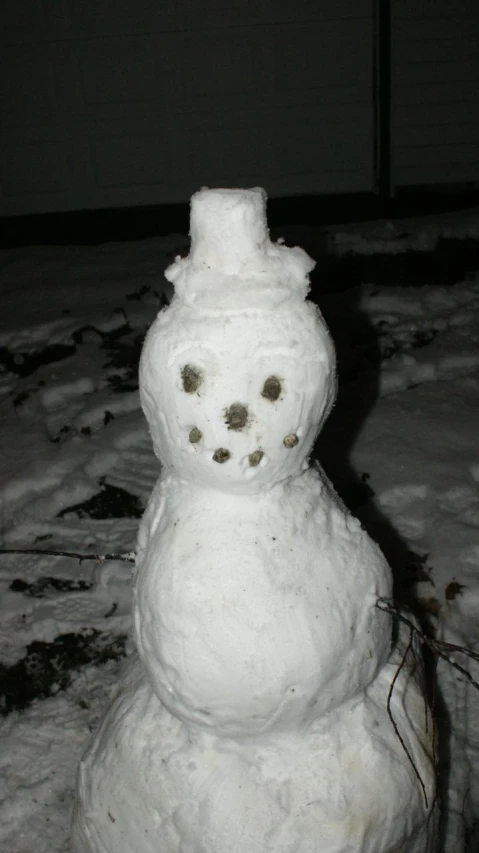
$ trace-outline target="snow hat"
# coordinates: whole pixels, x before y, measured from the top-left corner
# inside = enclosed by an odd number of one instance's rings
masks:
[[[266,215],[266,192],[263,188],[241,189],[204,189],[192,196],[190,225],[191,249],[187,258],[177,257],[172,265],[165,271],[166,278],[174,284],[176,295],[186,302],[206,311],[244,310],[256,307],[264,309],[273,308],[287,298],[305,298],[309,289],[309,273],[316,264],[300,247],[290,248],[270,241]]]

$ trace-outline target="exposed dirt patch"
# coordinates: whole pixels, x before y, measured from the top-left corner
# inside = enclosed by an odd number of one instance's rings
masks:
[[[125,490],[107,483],[102,477],[99,482],[100,491],[89,499],[61,510],[56,517],[64,517],[72,513],[79,518],[105,519],[114,518],[140,518],[145,510],[139,498]]]
[[[11,591],[19,592],[31,597],[42,598],[49,594],[58,592],[63,593],[82,592],[90,589],[95,585],[88,581],[79,579],[59,578],[46,576],[38,579],[34,582],[30,583],[17,578],[12,581],[9,587]]]
[[[32,375],[36,370],[45,365],[63,360],[75,354],[76,350],[76,345],[72,344],[51,344],[33,352],[13,352],[6,347],[0,347],[0,364],[5,370],[22,378]],[[17,397],[16,406],[21,402]]]
[[[82,633],[69,633],[58,636],[52,643],[34,641],[28,645],[25,657],[11,666],[0,665],[0,713],[4,716],[13,711],[20,711],[26,708],[36,699],[48,697],[66,689],[71,681],[72,673],[87,664],[102,664],[109,660],[124,658],[126,637],[122,635],[114,637],[91,629]]]

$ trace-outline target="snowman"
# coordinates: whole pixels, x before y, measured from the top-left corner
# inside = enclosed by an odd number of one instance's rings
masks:
[[[313,261],[300,249],[270,243],[264,190],[205,189],[193,196],[191,210],[191,251],[187,258],[177,258],[166,274],[176,289],[171,305],[159,313],[146,338],[140,364],[140,397],[162,470],[140,526],[135,580],[134,617],[137,653],[128,661],[119,691],[80,767],[73,825],[75,853],[396,853],[424,853],[434,849],[435,822],[432,727],[416,672],[416,658],[403,635],[393,636],[392,618],[376,604],[392,595],[390,570],[378,548],[342,504],[322,471],[307,462],[313,443],[334,402],[336,387],[334,347],[318,308],[305,299]]]

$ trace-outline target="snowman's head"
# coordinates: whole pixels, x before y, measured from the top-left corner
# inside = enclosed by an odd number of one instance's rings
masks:
[[[332,407],[336,391],[334,346],[318,309],[304,299],[312,262],[303,251],[271,244],[264,228],[264,196],[258,191],[228,191],[203,191],[196,207],[196,239],[188,259],[179,259],[167,273],[176,285],[177,294],[169,308],[161,312],[147,335],[140,364],[140,395],[157,456],[175,476],[209,487],[236,493],[256,493],[303,471],[317,433]],[[201,203],[209,214],[207,233],[213,226],[218,206],[221,214],[222,239],[209,250],[201,230]],[[232,251],[224,249],[229,240]]]

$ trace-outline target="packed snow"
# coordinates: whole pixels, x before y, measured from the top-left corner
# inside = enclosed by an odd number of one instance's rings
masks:
[[[186,258],[177,257],[164,276],[175,284],[175,298],[150,327],[142,349],[139,374],[140,400],[162,468],[139,528],[133,599],[134,631],[137,650],[100,727],[80,765],[72,831],[74,853],[157,853],[159,845],[165,853],[236,853],[239,844],[264,853],[306,853],[317,848],[334,853],[432,852],[436,845],[434,739],[413,649],[402,634],[392,646],[393,621],[382,605],[392,600],[392,574],[384,555],[336,494],[318,464],[308,462],[316,438],[337,397],[336,358],[331,336],[316,305],[305,299],[314,262],[301,248],[270,242],[264,189],[201,189],[191,200],[191,249]],[[393,711],[387,699],[396,669]]]
[[[135,548],[139,519],[160,471],[139,402],[136,365],[144,333],[172,292],[162,273],[177,254],[186,255],[188,240],[180,234],[165,238],[95,247],[36,247],[6,251],[0,258],[2,309],[0,400],[2,420],[1,471],[3,548],[131,555]],[[479,274],[473,272],[452,287],[390,288],[367,284],[339,294],[314,292],[338,346],[341,384],[338,402],[321,435],[317,455],[341,494],[399,572],[399,593],[416,601],[437,637],[478,650],[479,462],[477,451],[479,396]],[[3,717],[0,728],[0,850],[6,853],[68,853],[75,775],[80,759],[117,682],[123,655],[131,652],[131,562],[126,560],[82,561],[68,557],[2,553],[1,574]],[[445,789],[447,851],[461,853],[468,827],[471,852],[479,809],[479,720],[477,691],[449,663],[439,663],[436,709],[440,732],[439,757]],[[458,652],[453,658],[477,676],[479,668]],[[370,237],[356,236],[348,250],[363,251]],[[376,223],[371,229],[375,234],[387,225]]]

